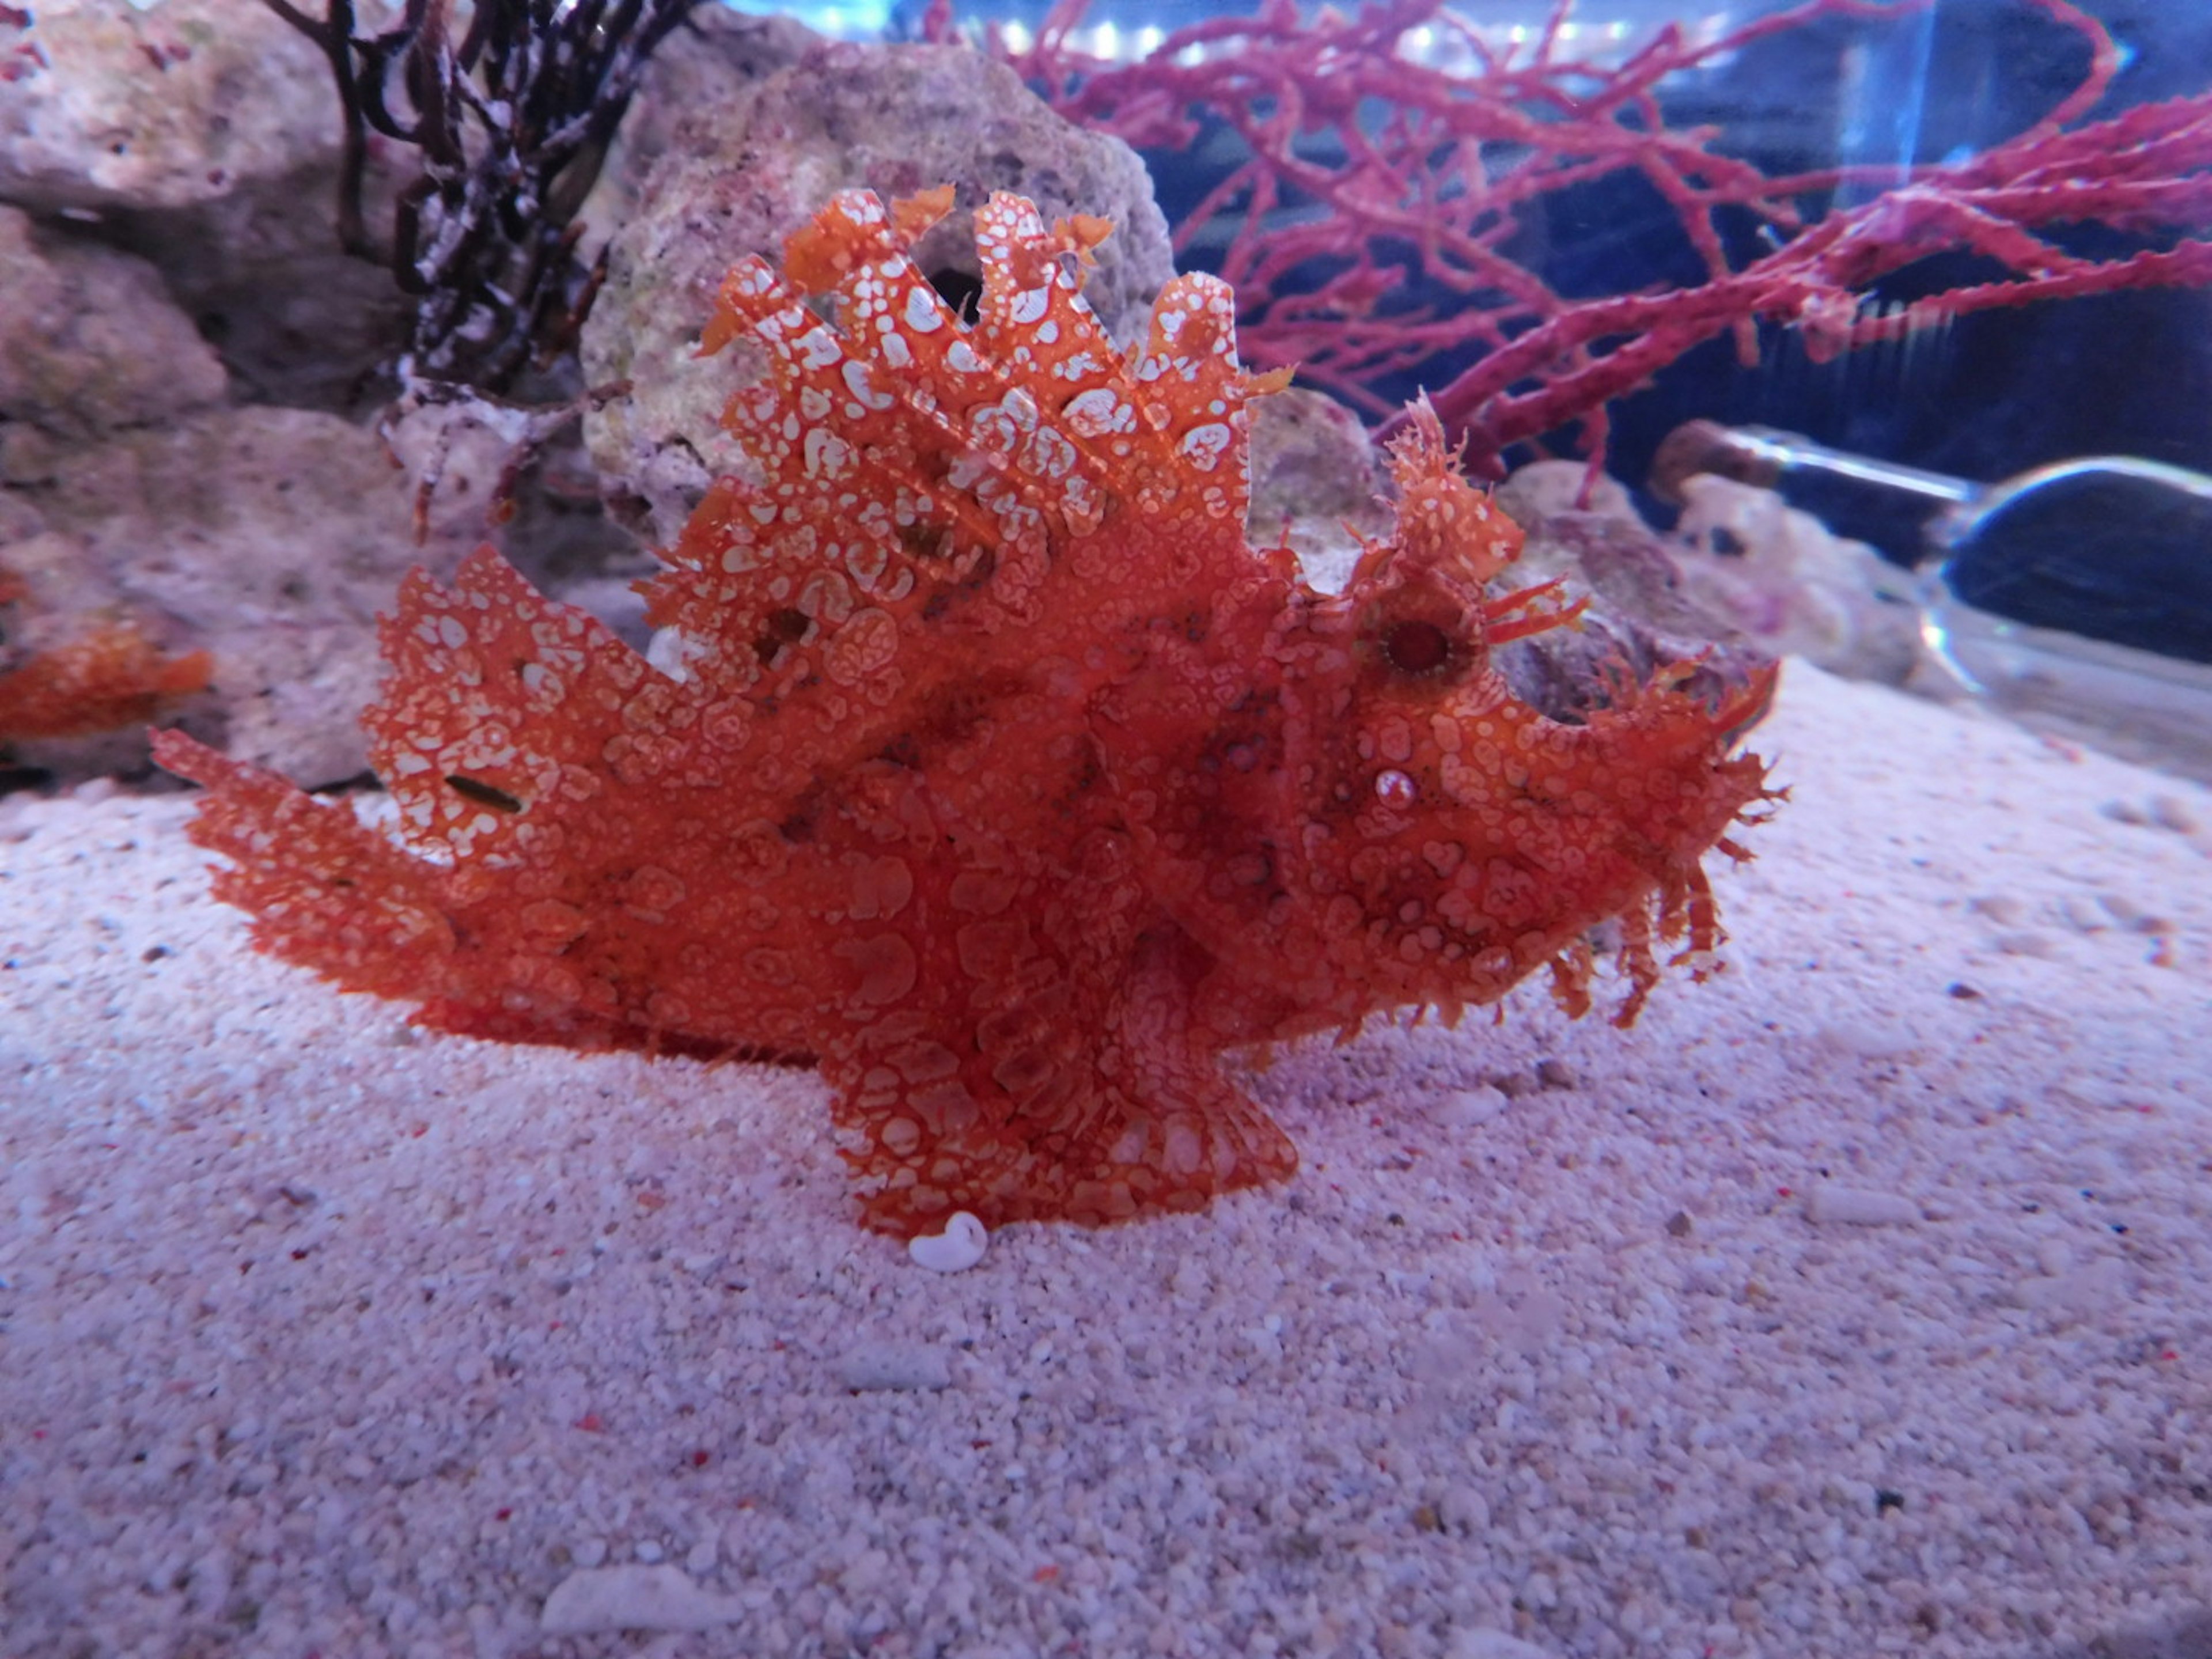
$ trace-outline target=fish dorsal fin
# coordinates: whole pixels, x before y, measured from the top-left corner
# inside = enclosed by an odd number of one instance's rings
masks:
[[[757,258],[739,262],[723,285],[702,349],[747,342],[764,372],[731,398],[723,422],[750,457],[750,472],[719,479],[670,556],[674,570],[648,585],[653,621],[681,630],[703,676],[750,686],[763,607],[790,609],[803,590],[913,618],[948,635],[988,635],[1035,626],[1054,582],[1069,583],[1068,602],[1092,608],[1155,607],[1255,562],[1244,543],[1248,399],[1277,383],[1237,367],[1230,291],[1210,276],[1177,277],[1159,297],[1147,346],[1133,362],[1116,350],[1080,293],[1083,271],[1108,227],[1085,216],[1048,226],[1026,200],[998,194],[975,216],[983,286],[976,320],[969,324],[938,294],[909,252],[921,228],[950,201],[942,191],[886,207],[868,191],[842,191],[787,244],[783,276]],[[809,295],[835,300],[826,317]]]

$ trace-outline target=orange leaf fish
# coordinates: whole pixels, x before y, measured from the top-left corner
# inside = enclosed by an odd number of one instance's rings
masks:
[[[1239,368],[1228,288],[1198,274],[1170,284],[1133,359],[1115,349],[1078,291],[1100,221],[1044,225],[1030,202],[1000,194],[975,216],[984,291],[972,325],[943,302],[906,250],[950,204],[949,189],[886,208],[867,192],[842,193],[787,244],[784,274],[749,258],[724,283],[704,349],[745,340],[765,368],[725,415],[752,465],[715,483],[647,592],[659,638],[651,663],[584,612],[539,596],[486,548],[446,587],[416,572],[382,629],[389,687],[368,717],[374,765],[398,809],[392,836],[173,732],[161,738],[161,763],[210,787],[191,834],[228,859],[215,891],[253,914],[260,946],[352,988],[413,1001],[428,1027],[507,1041],[817,1060],[867,1224],[910,1236],[966,1209],[992,1224],[1044,1217],[1094,1223],[1201,1206],[1212,1194],[1292,1173],[1292,1146],[1222,1069],[1223,1051],[1358,1025],[1378,1011],[1492,1003],[1540,967],[1576,1012],[1587,1006],[1595,927],[1613,922],[1628,1022],[1660,974],[1654,942],[1680,939],[1700,972],[1720,937],[1699,859],[1765,792],[1760,763],[1729,751],[1769,699],[1771,671],[1712,704],[1687,694],[1682,665],[1570,725],[1512,697],[1489,654],[1498,644],[1572,620],[1553,587],[1487,592],[1519,550],[1519,532],[1461,477],[1425,413],[1394,450],[1398,526],[1334,597],[1304,585],[1290,552],[1247,545],[1247,403],[1279,383]]]
[[[133,623],[104,623],[0,671],[0,741],[82,737],[141,724],[169,704],[206,688],[211,676],[212,658],[204,651],[168,657]],[[9,597],[9,590],[0,585],[0,602]]]

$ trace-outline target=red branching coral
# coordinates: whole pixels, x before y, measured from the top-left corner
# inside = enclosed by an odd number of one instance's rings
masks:
[[[977,214],[981,315],[963,324],[907,256],[913,238],[949,204],[949,190],[887,210],[865,192],[842,194],[787,246],[785,276],[748,259],[725,283],[706,346],[744,340],[768,368],[725,416],[757,469],[714,485],[647,592],[675,673],[659,672],[585,614],[539,597],[487,548],[447,588],[416,573],[383,632],[393,675],[369,721],[374,763],[398,805],[398,838],[171,732],[157,758],[210,789],[193,835],[229,859],[216,891],[252,912],[261,945],[356,988],[419,1002],[422,1023],[454,1032],[564,1045],[817,1057],[872,1225],[911,1234],[967,1209],[988,1222],[1180,1211],[1295,1167],[1289,1141],[1221,1067],[1224,1050],[1357,1026],[1377,1011],[1487,1004],[1544,968],[1566,1006],[1586,1008],[1595,926],[1614,921],[1628,1021],[1660,975],[1660,941],[1703,973],[1720,938],[1700,860],[1765,793],[1760,763],[1729,751],[1766,702],[1771,673],[1706,702],[1678,664],[1568,726],[1518,702],[1490,659],[1493,647],[1571,619],[1552,586],[1492,592],[1519,551],[1519,531],[1463,480],[1425,416],[1395,448],[1398,523],[1338,596],[1306,587],[1288,550],[1246,544],[1247,400],[1278,383],[1238,366],[1230,290],[1208,276],[1170,283],[1134,360],[1115,351],[1077,291],[1101,222],[1043,225],[1029,203],[1001,195]]]
[[[1662,81],[1822,17],[1890,18],[1923,9],[1932,0],[1810,0],[1706,40],[1669,23],[1616,66],[1596,65],[1565,45],[1564,3],[1522,47],[1498,50],[1437,0],[1396,0],[1306,17],[1296,0],[1265,0],[1252,15],[1212,19],[1176,31],[1138,63],[1109,64],[1070,48],[1089,0],[1060,0],[1024,51],[993,44],[1068,116],[1143,147],[1187,149],[1212,121],[1234,131],[1248,154],[1176,226],[1178,246],[1219,244],[1218,269],[1238,292],[1245,351],[1255,365],[1286,367],[1375,416],[1394,415],[1375,383],[1453,354],[1484,354],[1431,397],[1439,415],[1485,464],[1510,445],[1578,425],[1593,449],[1603,446],[1607,404],[1704,341],[1731,333],[1754,362],[1756,320],[1793,326],[1817,360],[1974,311],[2125,289],[2212,283],[2212,93],[2154,103],[2083,125],[2116,73],[2117,53],[2103,27],[2067,0],[2029,0],[2090,45],[2087,75],[2040,122],[1968,161],[1915,167],[1903,183],[1863,205],[1808,218],[1844,183],[1893,181],[1838,168],[1777,177],[1717,151],[1715,131],[1667,128],[1657,96]],[[1564,297],[1507,251],[1533,208],[1551,194],[1626,170],[1642,176],[1669,204],[1705,276],[1697,285],[1595,298]],[[1960,249],[1986,256],[1999,275],[1894,309],[1863,304],[1870,284],[1927,256]],[[2133,252],[2069,253],[2053,233],[2094,222],[2144,239]],[[1456,303],[1420,311],[1383,302],[1412,276],[1456,296]],[[1732,259],[1723,220],[1752,223],[1771,252]],[[1457,44],[1473,72],[1452,72],[1425,62],[1439,40]],[[952,33],[952,7],[938,0],[926,27],[939,39]]]

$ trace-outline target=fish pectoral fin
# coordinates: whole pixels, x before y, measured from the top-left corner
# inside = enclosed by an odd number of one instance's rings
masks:
[[[1096,1225],[1150,1214],[1197,1212],[1218,1193],[1287,1177],[1297,1168],[1294,1147],[1263,1109],[1223,1076],[1216,1055],[1194,1040],[1175,960],[1141,951],[1121,988],[1088,1029],[1073,1006],[1057,1001],[1048,1019],[1006,1012],[980,1020],[957,1046],[930,1039],[868,1059],[846,1054],[824,1059],[846,1158],[857,1172],[867,1224],[905,1237],[940,1227],[946,1215],[965,1209],[992,1227],[1017,1220],[1062,1219]]]

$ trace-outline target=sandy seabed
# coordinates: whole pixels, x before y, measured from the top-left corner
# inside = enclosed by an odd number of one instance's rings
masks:
[[[402,1013],[250,954],[241,918],[211,903],[177,796],[0,804],[0,1653],[12,1656],[2047,1656],[2114,1659],[2212,1653],[2212,797],[2191,785],[1796,666],[1757,744],[1793,791],[1747,870],[1719,873],[1729,968],[1702,988],[1674,975],[1634,1031],[1565,1020],[1526,990],[1506,1017],[1297,1048],[1255,1081],[1304,1152],[1297,1181],[1186,1218],[1113,1229],[1010,1228],[972,1272],[939,1276],[853,1224],[811,1074],[511,1049],[410,1031]]]

